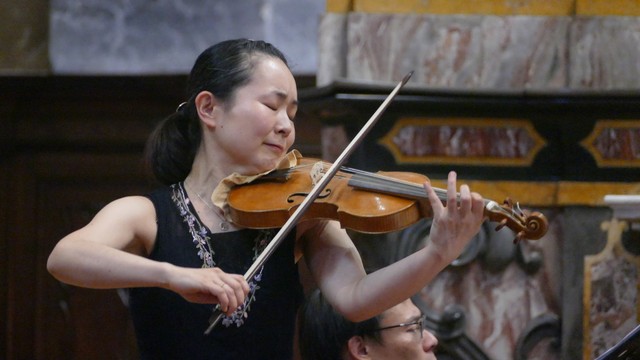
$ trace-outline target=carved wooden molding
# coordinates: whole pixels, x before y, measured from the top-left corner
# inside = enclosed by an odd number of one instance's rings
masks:
[[[622,244],[622,237],[624,232],[628,231],[629,225],[627,221],[622,221],[614,218],[601,224],[601,229],[607,232],[607,243],[603,251],[595,255],[586,256],[584,262],[583,325],[583,359],[594,358],[616,344],[620,339],[637,325],[640,312],[640,258],[628,252]]]

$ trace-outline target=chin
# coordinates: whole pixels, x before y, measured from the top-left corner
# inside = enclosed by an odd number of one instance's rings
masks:
[[[280,162],[281,158],[280,158],[272,160],[264,161],[258,164],[256,164],[256,168],[255,169],[254,174],[259,174],[273,170]]]

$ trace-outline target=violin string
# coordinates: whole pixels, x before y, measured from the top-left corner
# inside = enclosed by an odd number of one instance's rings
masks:
[[[410,195],[417,198],[425,198],[426,196],[423,185],[401,179],[394,178],[389,176],[367,172],[362,170],[345,167],[342,167],[344,171],[364,178],[379,184],[393,184],[394,188],[400,186],[404,194]],[[433,186],[434,191],[440,200],[446,202],[448,199],[448,195],[446,190],[434,187]],[[457,199],[461,198],[458,192],[456,195]]]
[[[420,184],[379,174],[369,172],[362,170],[344,166],[339,169],[344,172],[361,179],[361,184],[372,182],[371,187],[373,184],[384,185],[393,185],[396,190],[400,187],[403,194],[418,198],[425,198],[426,196],[422,184]],[[434,191],[440,200],[444,202],[448,201],[448,195],[446,190],[434,187],[433,186]],[[312,164],[304,164],[291,167],[287,171],[288,174],[297,172],[306,167],[312,166]],[[322,161],[325,170],[331,165],[329,163]],[[341,176],[339,171],[334,177],[338,177]],[[456,195],[457,199],[461,198],[458,192]]]
[[[342,166],[339,171],[333,176],[336,178],[348,178],[341,173],[351,174],[350,181],[354,186],[371,190],[376,190],[384,192],[379,188],[385,186],[389,189],[387,192],[393,195],[406,195],[411,198],[416,199],[423,199],[427,197],[423,185],[405,180],[344,166]],[[448,202],[448,193],[446,189],[432,187],[439,200],[445,204]],[[312,166],[312,164],[303,164],[286,169],[286,173],[289,174],[301,171],[301,169]],[[520,208],[518,203],[515,207],[510,207],[509,212],[514,216],[524,217],[524,213]],[[488,199],[483,199],[484,207],[493,201]],[[323,161],[323,167],[325,171],[331,164]],[[456,199],[459,203],[460,197],[460,193],[456,192]]]

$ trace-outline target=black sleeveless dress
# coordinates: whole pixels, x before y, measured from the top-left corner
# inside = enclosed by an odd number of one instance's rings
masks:
[[[294,232],[292,231],[259,271],[255,277],[249,281],[251,290],[243,306],[231,317],[224,317],[209,335],[204,335],[214,306],[190,303],[174,292],[158,288],[130,288],[129,304],[136,333],[141,359],[292,359],[296,311],[302,299],[302,290],[294,257]],[[275,234],[275,230],[266,231],[245,229],[226,233],[213,234],[202,225],[181,183],[152,192],[149,196],[156,209],[158,228],[156,243],[150,257],[154,260],[171,263],[179,266],[196,268],[216,266],[229,273],[245,274],[258,254]]]

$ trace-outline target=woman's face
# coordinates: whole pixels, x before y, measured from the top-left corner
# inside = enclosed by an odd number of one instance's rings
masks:
[[[218,145],[225,154],[228,168],[245,175],[256,174],[273,169],[285,155],[295,140],[295,132],[293,120],[296,114],[298,105],[295,79],[286,65],[278,58],[267,56],[259,56],[249,83],[237,89],[232,97],[219,110],[214,133]]]

